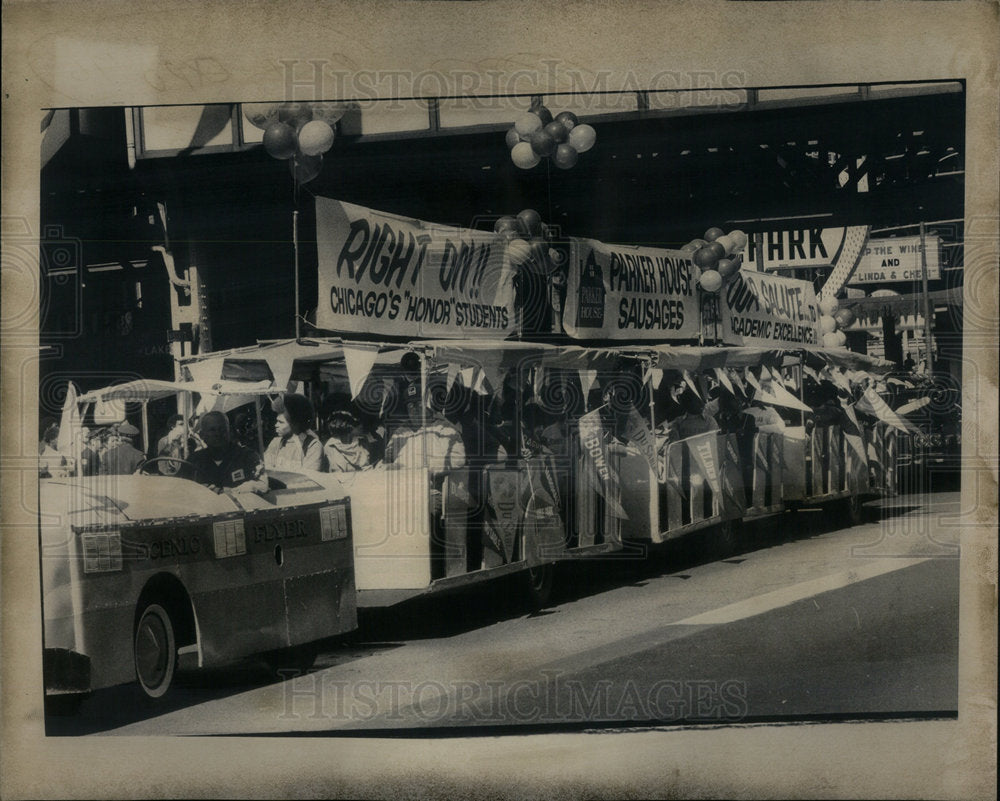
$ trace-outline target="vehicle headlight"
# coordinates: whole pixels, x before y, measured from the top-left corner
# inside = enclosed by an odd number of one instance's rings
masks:
[[[246,554],[246,541],[243,519],[226,520],[213,523],[214,551],[217,558]]]
[[[319,512],[321,525],[321,541],[327,541],[345,538],[348,534],[348,528],[346,514],[346,508],[342,505],[322,507]]]
[[[120,531],[97,533],[85,533],[81,537],[85,573],[104,572],[114,572],[122,569],[122,552]]]

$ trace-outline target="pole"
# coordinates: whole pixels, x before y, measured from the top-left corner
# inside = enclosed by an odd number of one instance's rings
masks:
[[[295,337],[297,341],[300,337],[299,296],[299,253],[298,230],[298,217],[299,213],[297,209],[293,211],[293,239],[294,261],[294,291]]]
[[[933,372],[933,349],[931,327],[931,317],[932,311],[929,297],[928,284],[928,274],[926,252],[925,222],[920,221],[920,241],[922,286],[924,313],[924,325],[926,360],[926,367],[929,372]]]
[[[262,425],[261,402],[261,395],[255,395],[254,403],[258,448],[262,458],[265,450]]]

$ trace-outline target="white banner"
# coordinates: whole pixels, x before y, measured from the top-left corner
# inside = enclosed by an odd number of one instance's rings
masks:
[[[740,270],[731,282],[723,287],[720,300],[723,343],[734,345],[776,346],[802,344],[818,344],[817,322],[819,315],[814,289],[810,282],[744,270]]]
[[[697,338],[700,328],[697,282],[700,272],[687,252],[602,243],[596,240],[575,238],[571,240],[569,271],[563,329],[569,336],[580,339],[610,339],[615,340],[654,339],[659,341]]]
[[[316,323],[320,329],[383,335],[450,338],[502,338],[515,331],[513,275],[501,236],[490,232],[444,226],[401,217],[326,198],[316,198],[319,303]]]
[[[922,280],[921,244],[919,236],[874,240],[869,240],[861,260],[849,284],[880,284],[888,282],[910,282]],[[925,236],[928,280],[940,279],[940,238],[936,236]]]

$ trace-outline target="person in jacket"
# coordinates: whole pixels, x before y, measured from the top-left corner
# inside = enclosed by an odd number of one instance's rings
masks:
[[[303,470],[320,471],[325,469],[325,460],[322,444],[317,434],[312,429],[314,414],[312,403],[304,395],[289,393],[275,399],[272,403],[272,409],[278,414],[275,426],[276,436],[272,439],[264,453],[264,465],[267,470]]]

